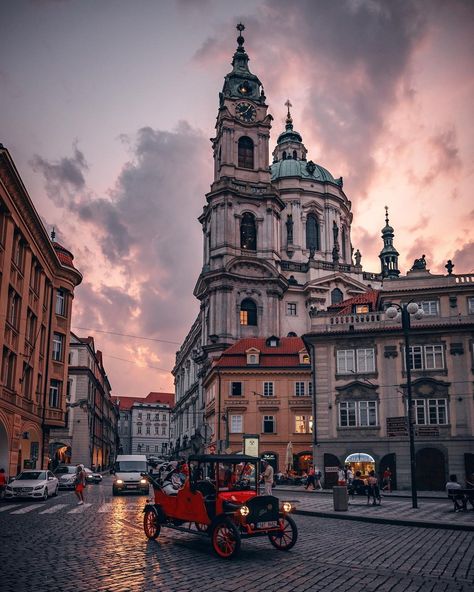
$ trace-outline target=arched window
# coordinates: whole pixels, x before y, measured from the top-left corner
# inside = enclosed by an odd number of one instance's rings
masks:
[[[254,144],[251,138],[244,136],[239,139],[238,144],[238,166],[243,168],[252,169],[254,168]]]
[[[309,249],[320,250],[320,230],[319,223],[317,217],[313,214],[309,214],[307,218],[306,225],[306,248]]]
[[[337,288],[336,288],[332,290],[331,295],[331,304],[336,304],[343,301],[343,294],[341,290]]]
[[[241,304],[240,311],[240,324],[243,325],[257,326],[257,307],[254,301],[250,299],[244,299]]]
[[[254,215],[250,213],[245,212],[242,217],[240,230],[241,240],[241,248],[248,250],[256,251],[257,247],[257,239],[256,224]]]

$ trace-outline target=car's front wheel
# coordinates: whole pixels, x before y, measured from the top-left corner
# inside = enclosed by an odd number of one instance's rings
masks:
[[[214,527],[212,533],[212,543],[215,553],[222,558],[229,559],[235,556],[240,551],[241,543],[241,539],[240,534],[234,524],[229,519],[221,519]]]
[[[160,524],[158,523],[157,516],[155,511],[151,509],[145,511],[144,516],[144,532],[148,539],[153,540],[159,536],[161,528]]]
[[[42,498],[43,501],[47,501],[48,499],[48,492],[47,485],[44,490],[44,492]]]
[[[290,550],[297,542],[298,533],[296,525],[294,521],[290,516],[287,515],[282,518],[282,525],[279,531],[269,533],[268,537],[272,545],[279,550],[286,551]]]

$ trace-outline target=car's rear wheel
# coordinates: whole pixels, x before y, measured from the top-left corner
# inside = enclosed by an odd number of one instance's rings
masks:
[[[54,497],[57,497],[59,488],[57,485],[56,487],[53,494]]]
[[[284,516],[282,519],[282,526],[279,531],[273,532],[268,535],[270,541],[273,546],[279,550],[286,551],[290,550],[297,542],[298,533],[296,525],[293,519],[289,516]]]
[[[229,559],[235,556],[240,551],[241,543],[241,537],[236,527],[227,519],[222,519],[214,527],[212,533],[212,543],[215,553],[222,558]]]
[[[145,510],[144,517],[144,531],[147,538],[153,540],[157,538],[160,533],[161,527],[157,520],[157,516],[154,510]]]

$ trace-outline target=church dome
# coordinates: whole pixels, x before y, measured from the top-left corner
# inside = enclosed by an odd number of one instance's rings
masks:
[[[271,168],[271,180],[275,181],[282,178],[289,177],[298,177],[303,179],[312,180],[320,182],[328,182],[342,187],[342,177],[336,180],[327,169],[311,161],[297,160],[290,158],[272,163]]]

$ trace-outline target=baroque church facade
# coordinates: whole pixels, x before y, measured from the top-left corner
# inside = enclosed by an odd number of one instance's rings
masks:
[[[342,178],[336,178],[327,170],[310,159],[301,135],[295,130],[288,100],[285,128],[279,135],[270,160],[270,134],[273,118],[269,112],[262,82],[249,69],[249,57],[244,47],[243,25],[239,25],[238,45],[232,60],[232,70],[226,77],[219,98],[215,137],[211,139],[214,164],[214,178],[199,220],[203,231],[203,265],[193,293],[201,303],[199,314],[177,354],[174,370],[176,397],[173,450],[176,455],[200,451],[212,436],[205,421],[202,383],[212,364],[228,347],[243,338],[300,336],[309,331],[311,316],[327,307],[381,285],[383,274],[363,272],[360,251],[353,252],[351,237],[352,212],[351,202],[344,192]],[[382,267],[386,275],[397,274],[397,253],[392,245],[393,232],[387,220],[383,235]]]

